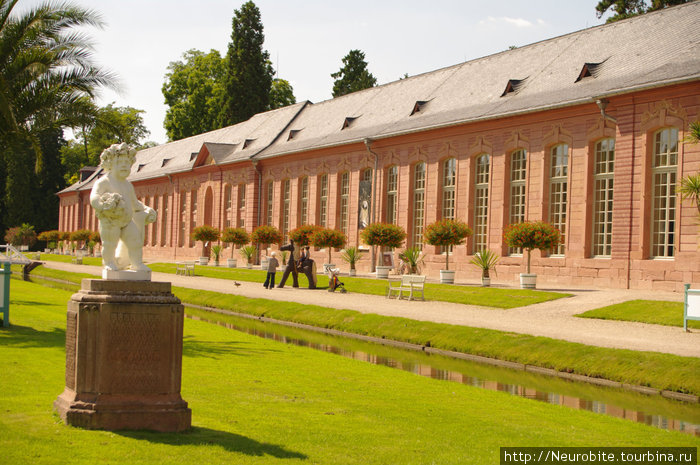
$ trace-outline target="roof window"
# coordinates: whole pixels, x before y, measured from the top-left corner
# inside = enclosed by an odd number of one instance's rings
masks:
[[[429,101],[416,101],[414,105],[413,109],[410,115],[411,116],[422,111],[424,107],[428,102]]]
[[[301,129],[293,129],[289,131],[287,142],[288,141],[294,139],[299,132],[301,132]]]
[[[585,63],[582,68],[577,79],[574,81],[578,82],[586,78],[590,77],[594,78],[597,77],[601,70],[604,61],[599,63]]]
[[[143,164],[139,164],[137,170],[137,172],[139,172],[147,165]]]
[[[167,166],[165,165],[172,159],[168,158],[165,158],[167,159],[163,159],[162,162],[161,167]]]
[[[521,90],[524,85],[527,78],[522,79],[510,79],[508,82],[504,91],[500,96],[503,97],[511,93],[516,94]]]
[[[190,161],[191,161],[195,160],[198,155],[198,152],[192,152],[190,157]]]
[[[342,127],[341,130],[343,130],[349,127],[357,118],[358,117],[346,117],[345,119]]]

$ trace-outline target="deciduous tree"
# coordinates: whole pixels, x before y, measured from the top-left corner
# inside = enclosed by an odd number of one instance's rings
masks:
[[[671,6],[687,3],[690,0],[651,0],[651,2],[648,0],[600,0],[596,6],[596,13],[599,19],[610,10],[615,13],[606,20],[607,23],[613,22]]]

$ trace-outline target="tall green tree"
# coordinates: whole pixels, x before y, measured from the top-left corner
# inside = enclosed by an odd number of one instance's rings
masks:
[[[598,19],[610,10],[614,13],[605,21],[609,23],[668,7],[686,3],[691,0],[651,0],[651,2],[648,0],[600,0],[596,6],[596,12]]]
[[[174,141],[216,129],[220,127],[218,121],[222,103],[224,91],[225,61],[217,50],[210,50],[208,54],[192,48],[183,54],[183,59],[169,64],[162,90],[168,109],[166,113],[164,125],[170,140]]]
[[[269,96],[270,104],[269,109],[276,109],[296,103],[296,99],[294,95],[292,85],[286,80],[277,78],[273,80],[270,92],[270,98]]]
[[[76,125],[85,97],[93,97],[97,88],[104,86],[115,86],[116,80],[114,75],[101,69],[93,63],[91,52],[92,46],[87,36],[75,28],[90,26],[102,27],[101,18],[92,11],[67,3],[46,2],[21,13],[12,13],[19,0],[0,0],[0,144],[3,148],[0,163],[5,171],[0,171],[2,195],[0,203],[0,230],[4,230],[8,223],[16,221],[25,214],[19,210],[35,210],[24,193],[32,188],[25,184],[37,181],[27,171],[35,175],[47,172],[41,137],[46,132]]]
[[[241,6],[240,10],[235,10],[231,39],[226,57],[225,92],[219,122],[220,126],[228,126],[248,119],[254,115],[269,109],[270,101],[270,90],[274,73],[269,58],[269,53],[263,49],[264,37],[260,11],[251,0]]]
[[[365,53],[359,50],[351,50],[342,60],[343,66],[338,72],[330,74],[334,81],[332,93],[334,98],[350,93],[376,86],[377,79],[367,69],[368,64],[365,60]]]

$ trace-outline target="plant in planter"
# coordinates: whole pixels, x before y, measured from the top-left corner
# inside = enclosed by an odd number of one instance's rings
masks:
[[[215,263],[215,266],[219,266],[219,261],[222,249],[222,248],[219,244],[212,246],[211,251],[211,253]]]
[[[484,250],[477,252],[471,260],[470,263],[478,267],[482,270],[482,286],[486,287],[490,286],[490,271],[493,270],[495,275],[495,265],[499,262],[500,258],[496,253],[488,249],[484,249]]]
[[[263,225],[256,228],[251,235],[251,241],[253,244],[257,244],[261,251],[262,250],[262,246],[268,244],[281,244],[283,237],[281,232],[276,227],[269,225]]]
[[[419,247],[412,247],[406,249],[399,254],[399,259],[403,261],[406,265],[408,274],[419,274],[421,270],[424,263],[422,252]]]
[[[289,238],[294,241],[294,243],[301,247],[309,246],[311,242],[311,237],[317,232],[323,228],[319,226],[315,225],[303,225],[289,232]]]
[[[191,234],[192,240],[202,242],[202,253],[199,260],[201,265],[207,265],[209,258],[206,251],[208,243],[218,241],[220,236],[220,231],[212,226],[204,225],[194,228]]]
[[[246,245],[242,247],[239,252],[246,259],[247,263],[247,268],[252,268],[252,259],[256,256],[257,252],[257,248],[253,245]]]
[[[82,229],[84,230],[76,230],[70,234],[70,240],[77,243],[82,243],[82,246],[78,248],[85,248],[90,240],[92,235],[92,231]]]
[[[37,237],[38,240],[47,242],[46,247],[50,250],[56,249],[57,245],[60,240],[61,234],[58,230],[51,230],[49,231],[45,231],[39,234]]]
[[[430,245],[443,247],[445,249],[446,263],[445,270],[441,270],[441,282],[446,283],[454,283],[454,271],[449,271],[449,256],[450,248],[454,246],[463,244],[467,238],[472,234],[472,230],[463,221],[444,219],[428,225],[425,230],[424,235],[424,242]]]
[[[696,204],[698,210],[698,214],[700,217],[700,173],[693,175],[689,175],[681,179],[680,185],[678,191],[681,195],[682,199],[689,199]]]
[[[25,246],[27,249],[35,243],[38,238],[33,226],[25,223],[20,226],[10,228],[6,231],[5,238],[6,243],[8,243],[14,246]]]
[[[355,276],[356,272],[355,264],[359,261],[362,257],[360,250],[356,247],[351,247],[344,249],[341,253],[341,258],[350,265],[350,269],[349,276]]]
[[[396,248],[401,247],[406,237],[406,233],[403,228],[395,224],[379,223],[372,223],[362,230],[361,235],[362,240],[368,245],[373,246]],[[391,267],[385,266],[376,266],[377,278],[388,279],[388,273]]]
[[[505,242],[509,247],[522,248],[527,251],[526,268],[527,272],[525,274],[521,273],[521,288],[529,288],[534,289],[536,285],[536,275],[530,273],[531,253],[532,249],[546,250],[550,249],[558,245],[561,241],[561,233],[550,224],[542,222],[523,222],[509,225],[506,229],[504,234]]]
[[[331,264],[331,256],[332,248],[342,248],[347,243],[347,239],[344,233],[338,230],[332,229],[323,229],[320,229],[313,234],[310,239],[313,246],[321,248],[328,248],[328,258],[329,256],[328,264]]]
[[[90,242],[94,243],[93,244],[92,254],[95,255],[95,248],[98,244],[102,245],[101,237],[99,231],[93,231],[91,234],[90,238]],[[101,255],[101,250],[100,253]]]
[[[227,228],[222,232],[221,239],[222,243],[229,243],[233,245],[231,249],[231,256],[228,260],[228,267],[235,267],[237,263],[234,257],[234,246],[240,247],[250,242],[250,237],[248,233],[242,228]]]

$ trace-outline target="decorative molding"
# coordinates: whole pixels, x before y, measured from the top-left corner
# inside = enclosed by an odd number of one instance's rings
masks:
[[[291,178],[291,171],[288,166],[287,168],[286,165],[280,172],[281,178],[284,179]]]
[[[504,143],[504,151],[507,153],[517,149],[524,149],[529,152],[530,150],[530,139],[524,136],[522,130],[516,130],[511,132],[510,137],[507,138]]]
[[[317,172],[318,174],[327,173],[330,171],[330,167],[326,162],[325,160],[318,164],[317,168]]]
[[[594,125],[587,130],[587,138],[590,140],[594,139],[598,139],[606,136],[611,137],[615,137],[616,125],[611,121],[600,116],[596,121]]]
[[[349,161],[347,156],[342,158],[342,160],[338,162],[337,167],[338,172],[349,170],[351,166],[351,164]]]
[[[493,151],[493,147],[491,143],[482,136],[477,136],[474,144],[470,146],[469,151],[468,149],[469,158],[473,157],[480,154],[485,153],[491,155]]]
[[[677,129],[683,129],[687,120],[687,114],[684,108],[676,108],[668,100],[662,100],[655,105],[651,110],[647,110],[642,114],[641,123],[644,132],[652,128],[650,126],[661,127],[680,124],[682,126]]]
[[[554,124],[549,133],[545,133],[543,137],[543,142],[545,146],[553,145],[557,143],[567,143],[570,147],[573,142],[573,138],[572,134],[568,131],[562,128],[561,124]]]
[[[179,183],[179,187],[181,191],[190,191],[196,188],[198,189],[200,184],[200,180],[196,178],[191,178],[189,179],[181,180]]]

